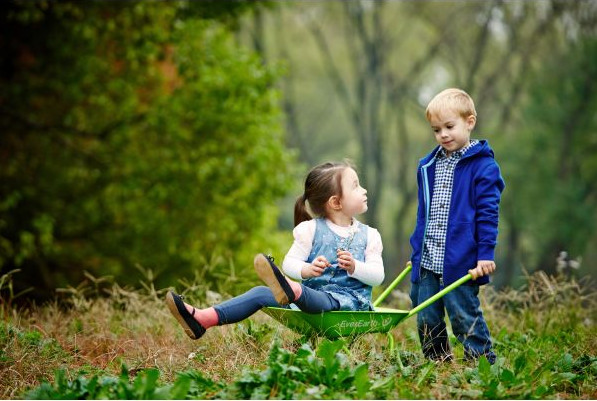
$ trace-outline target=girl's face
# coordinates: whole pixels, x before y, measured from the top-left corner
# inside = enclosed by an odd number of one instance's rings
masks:
[[[342,173],[341,180],[342,194],[342,198],[340,199],[341,209],[346,216],[351,218],[356,215],[366,212],[368,208],[367,202],[366,189],[360,186],[360,185],[357,173],[351,168],[346,168]]]
[[[470,134],[475,125],[476,120],[475,116],[471,115],[465,119],[459,114],[453,111],[447,111],[437,115],[432,115],[429,121],[435,136],[437,143],[445,149],[448,157],[454,152],[459,150],[466,146],[470,141]]]

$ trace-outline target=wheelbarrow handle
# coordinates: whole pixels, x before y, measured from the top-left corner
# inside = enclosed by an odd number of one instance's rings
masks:
[[[406,318],[410,317],[433,303],[445,295],[461,285],[465,283],[473,278],[471,274],[469,273],[453,283],[443,289],[414,308],[410,311]]]
[[[412,265],[410,261],[409,261],[404,269],[398,276],[384,291],[373,303],[373,307],[377,307],[391,292],[406,276],[412,269]]]

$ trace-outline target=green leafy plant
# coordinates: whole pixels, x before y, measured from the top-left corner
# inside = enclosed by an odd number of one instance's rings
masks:
[[[223,386],[203,377],[199,372],[184,372],[178,375],[177,379],[171,384],[163,385],[159,383],[160,372],[156,369],[146,369],[139,372],[132,380],[127,369],[123,364],[120,377],[94,375],[89,380],[83,376],[79,376],[69,381],[66,376],[65,371],[61,369],[56,372],[53,384],[46,382],[26,393],[25,398],[32,399],[173,399],[202,398],[207,394],[212,394]]]
[[[315,352],[308,344],[303,344],[295,353],[280,347],[277,343],[272,347],[266,369],[260,372],[248,371],[235,383],[233,389],[227,395],[236,398],[280,398],[284,399],[297,398],[344,398],[348,397],[363,398],[367,395],[373,384],[369,378],[367,364],[359,364],[354,367],[350,366],[347,355],[339,351],[347,345],[342,340],[334,341],[324,340]]]

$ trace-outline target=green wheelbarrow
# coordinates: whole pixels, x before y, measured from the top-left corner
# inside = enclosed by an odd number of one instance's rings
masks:
[[[263,308],[262,311],[291,329],[306,335],[321,335],[331,339],[369,333],[386,333],[407,318],[412,316],[464,283],[472,279],[472,275],[468,274],[445,288],[410,311],[389,308],[377,307],[405,277],[412,269],[410,262],[400,274],[373,303],[374,311],[334,311],[317,314],[309,314],[296,309],[269,307]]]

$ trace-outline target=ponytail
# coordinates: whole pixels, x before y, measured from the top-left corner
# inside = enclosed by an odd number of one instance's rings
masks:
[[[313,219],[307,209],[306,202],[305,194],[301,194],[297,199],[295,203],[294,214],[294,225],[295,227],[303,221],[307,221]]]

